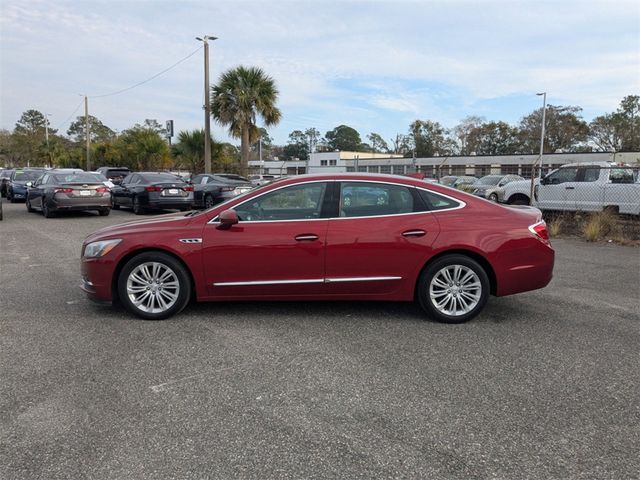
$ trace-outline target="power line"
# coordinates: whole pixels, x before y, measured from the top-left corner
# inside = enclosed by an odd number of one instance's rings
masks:
[[[185,57],[181,59],[169,67],[152,76],[147,79],[126,88],[110,93],[99,95],[88,96],[91,98],[102,98],[117,95],[125,92],[147,83],[152,80],[167,72],[188,59],[194,55],[203,48],[201,45],[200,47]]]
[[[85,100],[81,100],[80,102],[71,114],[62,122],[56,127],[56,130],[58,130],[70,120],[80,107],[84,101]]]

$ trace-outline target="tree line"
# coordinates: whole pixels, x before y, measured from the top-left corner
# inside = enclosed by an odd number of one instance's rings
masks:
[[[535,154],[539,152],[542,115],[542,107],[525,116],[515,126],[503,121],[487,121],[484,117],[469,116],[452,128],[446,128],[437,121],[417,119],[410,124],[407,131],[386,141],[379,133],[369,132],[364,141],[356,129],[342,124],[323,134],[316,128],[295,130],[290,133],[286,145],[275,145],[266,128],[277,124],[283,116],[277,107],[278,91],[274,80],[259,68],[240,66],[223,73],[218,83],[211,88],[211,113],[214,120],[228,128],[230,136],[240,140],[240,147],[224,142],[211,141],[212,165],[214,171],[247,173],[248,161],[252,159],[307,160],[311,152],[348,151],[422,157],[457,155]],[[179,131],[176,144],[169,145],[164,127],[156,120],[148,119],[120,132],[116,132],[94,116],[89,116],[90,156],[92,166],[124,166],[136,170],[183,169],[198,173],[204,171],[204,130]],[[588,123],[582,118],[580,107],[547,105],[544,152],[640,151],[640,96],[630,95],[623,98],[616,111],[599,116]],[[23,113],[12,131],[0,130],[0,163],[8,166],[47,165],[61,167],[86,167],[86,143],[85,118],[80,116],[72,122],[64,135],[49,127],[47,118],[39,110],[31,109]],[[263,126],[258,128],[258,119]]]

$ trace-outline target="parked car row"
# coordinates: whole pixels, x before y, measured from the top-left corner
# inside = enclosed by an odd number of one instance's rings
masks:
[[[25,201],[28,212],[41,211],[46,218],[54,216],[57,212],[77,210],[96,211],[101,215],[108,215],[111,209],[129,208],[137,215],[153,210],[176,209],[183,211],[195,208],[208,208],[251,190],[254,186],[248,179],[238,175],[221,173],[197,175],[191,179],[185,179],[183,174],[168,172],[131,172],[127,167],[102,167],[94,172],[86,172],[81,169],[50,169],[38,168],[6,169],[0,171],[0,189],[10,202]],[[255,180],[264,184],[273,181],[266,176],[260,176]]]

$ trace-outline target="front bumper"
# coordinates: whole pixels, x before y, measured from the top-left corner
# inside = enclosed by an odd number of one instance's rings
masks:
[[[112,290],[111,280],[115,263],[111,262],[105,262],[103,258],[89,259],[82,258],[81,263],[81,281],[79,288],[84,291],[89,299],[95,303],[104,304],[112,304],[114,296]]]

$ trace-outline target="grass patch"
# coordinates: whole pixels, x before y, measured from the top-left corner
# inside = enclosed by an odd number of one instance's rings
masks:
[[[586,240],[590,242],[594,242],[610,235],[617,236],[617,224],[618,222],[617,215],[609,211],[604,211],[591,214],[584,225],[583,232]]]
[[[564,221],[563,217],[559,216],[557,216],[551,220],[548,226],[549,228],[549,233],[551,237],[557,237],[561,234]]]

